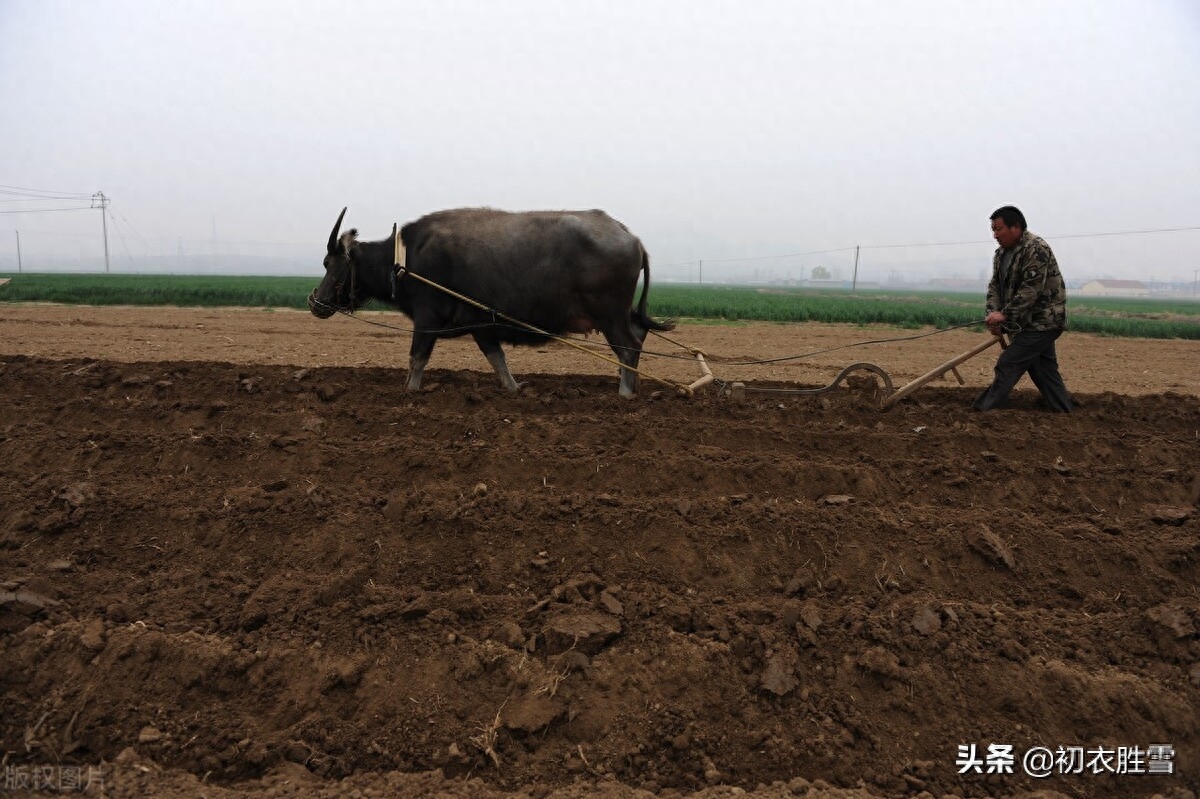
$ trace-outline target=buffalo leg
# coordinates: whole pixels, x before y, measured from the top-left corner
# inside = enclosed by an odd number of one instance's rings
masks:
[[[429,360],[436,340],[435,336],[419,333],[414,333],[410,349],[410,361],[409,374],[406,387],[410,391],[416,391],[420,389],[424,371]]]
[[[632,397],[636,395],[638,386],[638,374],[631,369],[636,369],[640,359],[642,338],[644,339],[645,331],[639,336],[634,333],[629,322],[615,324],[611,329],[604,331],[605,336],[621,364],[619,394],[623,397]]]
[[[649,331],[641,322],[639,315],[631,311],[630,316],[630,322],[632,330],[639,343],[643,345]]]
[[[520,386],[514,379],[509,371],[502,347],[496,340],[476,333],[473,338],[499,377],[504,388],[512,392],[518,391]]]

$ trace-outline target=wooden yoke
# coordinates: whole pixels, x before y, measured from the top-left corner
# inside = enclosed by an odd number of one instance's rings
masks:
[[[921,387],[944,375],[948,372],[953,373],[961,385],[966,383],[957,371],[957,366],[998,343],[1004,347],[1008,346],[1001,335],[994,335],[991,339],[952,359],[919,377],[898,389],[883,399],[882,407],[886,407],[912,393]]]

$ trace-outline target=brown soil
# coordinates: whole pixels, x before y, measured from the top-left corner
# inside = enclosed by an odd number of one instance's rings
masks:
[[[562,796],[732,795],[744,788],[759,797],[995,796],[1186,797],[1200,787],[1200,470],[1200,385],[1196,344],[1065,336],[1059,351],[1065,377],[1082,406],[1068,417],[1042,413],[1024,390],[1010,409],[983,415],[966,410],[990,371],[994,350],[960,368],[967,387],[942,382],[881,413],[869,378],[819,397],[753,393],[740,405],[710,387],[688,401],[645,384],[637,401],[617,398],[615,369],[560,345],[512,353],[512,372],[530,385],[508,396],[470,342],[440,343],[420,394],[403,392],[406,336],[343,318],[322,322],[296,312],[6,306],[0,328],[0,738],[7,769],[59,763],[103,766],[107,796]],[[822,385],[850,361],[875,361],[899,384],[980,342],[980,333],[958,332],[768,366],[732,368],[719,359],[777,357],[908,332],[886,328],[685,325],[671,337],[711,352],[718,377],[774,388]],[[1033,746],[1175,746],[1174,776],[1086,775],[1041,779],[957,774],[959,744]],[[696,378],[694,363],[647,358],[646,368],[675,381]]]

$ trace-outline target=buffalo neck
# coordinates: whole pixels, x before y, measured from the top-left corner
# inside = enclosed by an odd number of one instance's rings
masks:
[[[394,245],[391,238],[382,241],[370,242],[360,242],[355,249],[354,261],[361,293],[374,299],[393,305],[398,304],[393,300],[391,275],[394,267]]]

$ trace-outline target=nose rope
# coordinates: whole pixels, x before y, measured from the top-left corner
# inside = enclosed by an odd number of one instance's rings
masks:
[[[350,292],[348,298],[348,303],[344,306],[337,304],[337,299],[340,294],[345,283],[344,279],[334,283],[334,299],[332,303],[316,298],[316,290],[310,293],[308,300],[311,309],[314,305],[330,310],[330,315],[337,312],[353,313],[356,288],[356,273],[353,260],[348,258],[348,267],[350,282]]]

